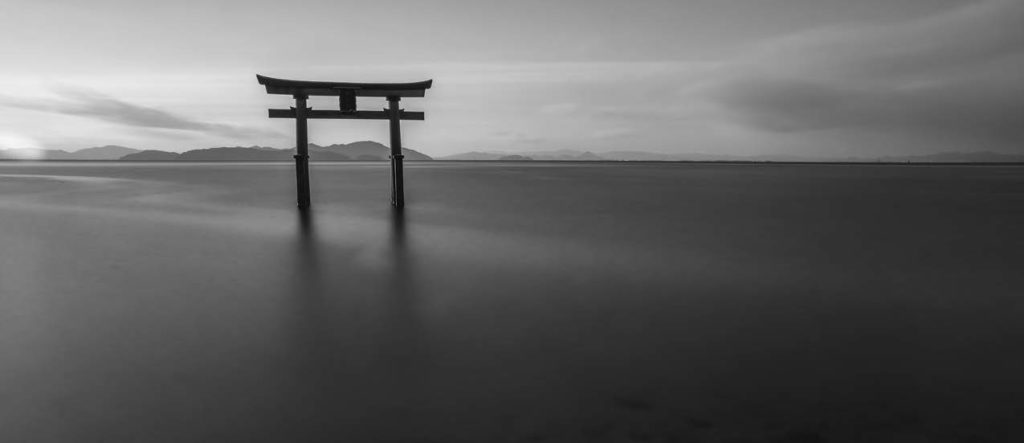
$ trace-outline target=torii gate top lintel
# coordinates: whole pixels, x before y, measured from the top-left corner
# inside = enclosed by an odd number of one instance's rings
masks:
[[[258,84],[264,85],[268,94],[319,96],[339,96],[349,91],[353,91],[355,96],[372,97],[424,97],[426,89],[432,88],[432,80],[408,83],[362,83],[340,82],[308,81],[281,79],[257,75]]]

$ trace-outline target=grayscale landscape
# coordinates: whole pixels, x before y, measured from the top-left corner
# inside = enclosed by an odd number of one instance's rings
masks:
[[[0,443],[1019,443],[1024,437],[1024,0],[387,0],[3,0],[0,4]]]

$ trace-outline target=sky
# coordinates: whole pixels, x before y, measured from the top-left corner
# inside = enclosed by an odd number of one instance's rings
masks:
[[[738,155],[791,155],[837,158],[971,151],[1024,152],[1024,0],[520,0],[288,1],[2,0],[0,8],[0,148],[78,149],[109,144],[174,151],[220,146],[294,147],[294,121],[267,118],[266,109],[291,106],[290,97],[266,94],[254,75],[307,80],[374,82],[435,80],[426,97],[403,99],[402,108],[426,112],[426,120],[403,122],[403,145],[437,157],[467,151],[617,150]],[[313,120],[310,124],[310,142],[325,144],[388,139],[386,121]],[[383,109],[384,99],[360,98],[360,109]],[[335,100],[311,98],[313,109],[335,109]]]

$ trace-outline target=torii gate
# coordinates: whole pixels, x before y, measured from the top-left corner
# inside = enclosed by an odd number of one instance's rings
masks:
[[[407,112],[397,107],[401,97],[423,97],[432,84],[432,80],[413,83],[353,83],[286,80],[257,75],[258,84],[265,85],[268,94],[292,95],[295,100],[295,107],[288,109],[269,109],[269,118],[294,118],[296,122],[296,163],[298,206],[307,209],[310,205],[308,157],[307,119],[390,119],[392,190],[392,204],[398,208],[404,207],[403,164],[400,129],[400,120],[424,120],[424,112]],[[310,96],[339,96],[340,110],[313,110],[306,107],[306,99]],[[382,111],[362,111],[356,109],[356,97],[385,97],[390,106]]]

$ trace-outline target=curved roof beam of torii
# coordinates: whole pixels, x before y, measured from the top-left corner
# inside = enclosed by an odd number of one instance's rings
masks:
[[[361,83],[339,82],[305,81],[281,79],[257,75],[258,84],[264,85],[268,94],[301,95],[328,96],[339,96],[343,91],[350,90],[354,92],[356,96],[373,97],[424,97],[426,89],[430,88],[433,80],[409,83]]]

